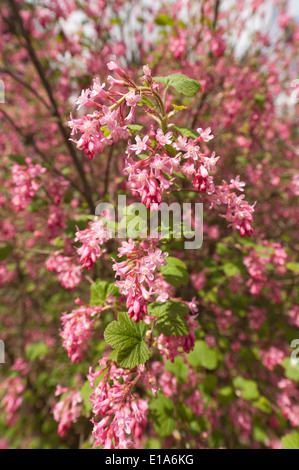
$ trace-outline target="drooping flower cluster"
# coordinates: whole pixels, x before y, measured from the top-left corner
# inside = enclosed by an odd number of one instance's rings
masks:
[[[45,263],[46,267],[49,271],[57,273],[57,278],[63,287],[67,289],[74,289],[78,285],[81,280],[81,266],[74,263],[71,257],[65,256],[58,254],[52,254]]]
[[[2,399],[1,403],[4,408],[6,423],[11,426],[15,424],[15,423],[18,418],[18,411],[23,401],[23,393],[25,389],[25,386],[21,377],[18,376],[14,377],[8,377],[0,386],[0,391],[5,391],[5,394]]]
[[[107,358],[104,358],[99,361],[100,368],[94,372],[90,371],[88,377],[90,381],[91,387],[94,391],[91,395],[91,400],[95,417],[92,421],[94,425],[93,434],[96,440],[94,446],[101,446],[105,449],[113,449],[111,448],[125,449],[130,448],[133,444],[132,437],[134,441],[134,446],[138,448],[138,443],[142,436],[142,432],[147,422],[147,401],[139,398],[132,393],[132,389],[143,374],[143,367],[134,378],[132,371],[122,369],[118,367]],[[101,379],[96,386],[97,378],[101,376]]]
[[[180,154],[174,157],[164,146],[172,144],[172,132],[164,134],[162,130],[158,129],[155,137],[157,141],[157,146],[153,148],[150,144],[148,134],[141,139],[137,134],[135,139],[137,144],[129,144],[127,151],[128,157],[125,164],[124,173],[128,175],[129,184],[133,195],[140,196],[143,204],[152,211],[157,209],[162,200],[161,194],[168,190],[172,184],[172,180],[167,177],[177,170],[180,164]],[[141,153],[146,157],[135,160],[132,156],[133,152],[138,157]]]
[[[88,223],[88,228],[84,230],[77,229],[75,241],[79,241],[82,245],[81,247],[77,248],[77,252],[80,257],[80,262],[83,268],[85,267],[89,270],[93,267],[97,259],[101,257],[104,252],[105,251],[101,249],[101,245],[106,242],[111,238],[111,234],[109,230],[101,218],[95,217],[93,221]]]
[[[75,302],[80,307],[69,313],[63,312],[61,320],[62,322],[63,328],[60,334],[63,340],[63,346],[66,350],[72,362],[77,362],[81,361],[83,351],[88,347],[88,341],[92,335],[94,325],[101,311],[102,307],[92,307],[84,305],[80,299],[76,299]]]
[[[293,427],[299,427],[299,395],[298,388],[295,383],[288,379],[285,378],[280,380],[278,384],[279,392],[277,396],[277,403],[281,410],[283,416],[290,422]]]
[[[240,181],[239,176],[235,180],[231,180],[230,184],[224,182],[224,184],[216,187],[211,199],[212,205],[213,207],[217,207],[217,205],[223,204],[227,205],[227,210],[224,216],[227,220],[230,226],[239,231],[241,236],[251,236],[253,229],[251,225],[253,221],[252,212],[253,214],[255,205],[249,205],[245,198],[244,193],[237,197],[235,190],[243,191],[243,187],[245,183]]]
[[[128,242],[122,242],[118,256],[121,257],[125,255],[128,259],[114,264],[112,268],[116,271],[116,276],[120,276],[121,280],[117,281],[116,284],[120,289],[121,294],[126,295],[126,306],[130,317],[137,322],[143,318],[147,313],[147,302],[150,301],[155,293],[155,271],[160,269],[161,266],[166,264],[165,259],[169,253],[162,253],[162,250],[156,247],[156,242],[152,241],[144,241],[135,244],[131,238]]]
[[[19,415],[19,411],[21,406],[23,402],[23,395],[26,388],[25,383],[23,378],[27,374],[29,370],[27,365],[25,361],[21,358],[17,358],[12,365],[11,370],[18,372],[18,375],[14,375],[6,378],[0,385],[1,402],[1,406],[4,410],[6,423],[10,426],[14,425],[18,419]]]
[[[260,294],[261,290],[265,287],[271,291],[276,303],[281,303],[280,284],[272,275],[270,280],[267,270],[267,267],[270,263],[274,265],[277,274],[281,275],[285,273],[286,269],[287,254],[284,248],[278,243],[264,242],[261,250],[257,252],[254,248],[249,250],[249,255],[244,258],[243,262],[247,268],[250,278],[247,283],[251,293],[256,296]]]
[[[101,84],[98,78],[93,81],[92,88],[82,91],[81,95],[76,102],[79,108],[83,105],[88,107],[95,106],[97,110],[92,113],[77,119],[70,118],[69,126],[72,130],[72,136],[78,132],[82,134],[79,140],[73,139],[79,149],[83,149],[85,154],[91,161],[95,154],[101,154],[106,146],[110,145],[122,138],[128,138],[130,133],[127,127],[130,123],[134,122],[137,103],[142,99],[140,92],[136,93],[137,86],[123,69],[113,60],[107,64],[109,69],[114,71],[121,77],[121,81],[109,76],[110,90],[106,91],[105,84]],[[125,94],[115,90],[115,87],[132,87],[136,90],[131,90]],[[124,118],[124,111],[125,105],[129,110],[129,114]],[[103,103],[109,104],[108,102],[112,103],[109,107]]]
[[[59,423],[58,428],[58,433],[62,438],[70,428],[72,424],[76,422],[79,417],[81,413],[82,403],[82,398],[79,392],[62,386],[58,384],[56,388],[55,396],[62,396],[59,402],[56,403],[52,411],[55,422],[56,421]]]
[[[33,164],[31,158],[27,157],[24,165],[20,165],[16,163],[14,163],[11,170],[12,174],[12,198],[11,202],[13,207],[16,212],[19,212],[25,209],[30,203],[36,192],[40,188],[40,184],[37,180],[42,174],[46,172],[46,169],[39,164]]]

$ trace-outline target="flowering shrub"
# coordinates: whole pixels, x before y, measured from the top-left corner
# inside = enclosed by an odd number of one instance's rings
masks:
[[[194,1],[144,2],[95,0],[82,3],[73,0],[33,2],[4,1],[0,21],[3,39],[1,69],[4,78],[6,102],[0,105],[3,121],[0,202],[3,212],[0,249],[1,337],[5,344],[5,364],[1,364],[1,447],[50,447],[123,449],[132,448],[299,448],[298,365],[291,357],[293,340],[298,337],[299,315],[297,244],[298,149],[298,103],[288,101],[291,83],[299,70],[294,56],[299,39],[299,29],[284,0],[275,0],[276,31],[250,31],[244,51],[237,42],[250,19],[268,22],[268,2],[247,0],[227,9],[220,1]],[[191,232],[199,225],[195,204],[203,204],[203,245],[188,250],[173,221],[167,231],[158,216],[163,204],[179,208],[188,203]],[[117,222],[106,207],[117,207],[119,196],[126,196],[129,206],[118,212]],[[155,230],[151,230],[151,220],[159,220]]]

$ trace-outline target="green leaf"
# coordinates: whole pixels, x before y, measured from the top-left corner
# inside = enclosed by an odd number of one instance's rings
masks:
[[[106,300],[109,283],[105,281],[100,280],[95,282],[95,283],[91,285],[90,290],[91,297],[90,298],[90,305],[93,306],[98,306],[100,305]]]
[[[181,135],[186,136],[188,137],[186,138],[191,138],[195,139],[200,136],[199,135],[198,133],[185,127],[175,126],[174,127]]]
[[[26,357],[31,361],[35,361],[38,359],[43,359],[46,355],[48,351],[48,347],[46,343],[42,342],[37,342],[39,343],[32,343],[26,346],[25,353]]]
[[[206,343],[202,340],[198,340],[195,343],[194,349],[186,357],[189,363],[194,367],[201,366],[208,370],[212,370],[216,369],[218,362],[218,354],[216,350],[210,349]]]
[[[159,437],[164,438],[172,434],[173,430],[175,429],[176,421],[174,417],[174,406],[172,400],[163,395],[162,393],[158,392],[157,397],[150,401],[149,408],[152,418],[154,422],[154,428]]]
[[[290,262],[286,263],[287,270],[288,269],[296,273],[299,273],[299,262]]]
[[[193,97],[199,90],[201,88],[200,84],[196,80],[192,79],[185,75],[178,73],[174,74],[162,77],[160,76],[154,78],[154,80],[167,86],[171,86],[181,93],[186,96]]]
[[[235,396],[233,390],[230,386],[226,386],[222,388],[221,388],[219,392],[219,401],[222,405],[226,406],[230,403],[235,399]]]
[[[189,277],[186,266],[184,262],[174,257],[169,257],[165,260],[167,261],[167,265],[161,267],[161,272],[166,282],[168,282],[175,287],[179,287],[188,283]]]
[[[270,401],[265,397],[264,396],[260,396],[259,399],[253,402],[252,403],[253,406],[268,414],[271,413],[272,409]]]
[[[299,365],[298,361],[297,364],[292,364],[292,362],[290,358],[285,358],[282,363],[285,369],[285,373],[286,377],[292,380],[299,382]]]
[[[92,410],[92,405],[90,401],[90,396],[93,390],[90,388],[90,384],[89,380],[86,380],[84,383],[83,387],[80,390],[80,394],[83,400],[84,410],[86,414],[89,414]]]
[[[249,400],[249,401],[258,399],[260,395],[256,382],[252,380],[246,379],[240,376],[237,376],[233,381],[234,388],[240,390],[241,394],[241,395],[244,399]]]
[[[261,94],[257,94],[254,98],[256,102],[257,103],[259,104],[262,109],[264,106],[264,104],[266,100],[266,96]]]
[[[226,262],[222,267],[223,270],[225,274],[229,277],[231,277],[235,275],[240,273],[240,271],[238,267],[234,264],[230,262]]]
[[[205,390],[206,390],[209,392],[216,390],[218,382],[218,380],[216,376],[212,374],[207,374],[203,382]]]
[[[172,105],[175,110],[178,111],[183,110],[188,108],[186,106],[173,104],[174,105]]]
[[[142,95],[142,99],[138,102],[138,106],[141,106],[146,105],[150,108],[155,108],[155,103],[150,100],[146,95]]]
[[[156,323],[156,327],[159,333],[164,335],[168,337],[172,335],[177,336],[183,336],[188,335],[189,329],[186,321],[183,317],[189,312],[189,308],[184,304],[180,302],[174,301],[168,301],[164,303],[159,303],[157,302],[149,305],[148,309],[150,315],[154,315],[158,317],[158,319]]]
[[[295,449],[299,449],[299,433],[298,431],[294,431],[282,437],[281,441],[282,441],[283,450],[284,449],[290,449],[294,450]]]
[[[186,404],[179,402],[176,407],[177,415],[178,419],[182,422],[184,423],[188,423],[191,421],[192,417],[192,412],[191,410]]]
[[[174,19],[169,16],[165,14],[160,14],[156,17],[155,22],[157,25],[166,26],[174,26],[175,24]]]
[[[13,247],[9,245],[5,245],[5,246],[0,247],[0,261],[2,261],[6,259],[12,251],[13,249]]]
[[[117,355],[116,360],[117,364],[124,368],[133,368],[140,364],[144,364],[149,357],[150,353],[144,339],[148,326],[142,321],[137,323],[130,318],[126,312],[121,312],[118,317],[118,320],[113,322],[108,325],[104,333],[105,340],[113,349],[117,350]]]
[[[142,125],[134,124],[130,124],[126,126],[128,127],[127,128],[132,131],[140,131],[144,128],[143,127]]]
[[[107,291],[107,297],[106,297],[107,299],[109,295],[111,295],[116,298],[119,297],[120,293],[119,287],[118,287],[112,282],[113,283],[109,283]]]
[[[98,306],[104,303],[109,295],[111,295],[114,297],[118,297],[119,295],[119,289],[114,283],[110,283],[106,281],[99,280],[97,281],[91,285],[90,292],[91,296],[90,297],[90,305],[93,306]]]
[[[20,155],[10,154],[12,155],[8,155],[8,157],[11,161],[16,163],[20,165],[26,165],[25,157]]]

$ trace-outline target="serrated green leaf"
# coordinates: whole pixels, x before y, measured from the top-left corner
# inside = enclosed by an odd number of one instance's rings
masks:
[[[184,262],[174,257],[169,256],[166,260],[168,265],[161,267],[161,272],[166,282],[168,282],[175,287],[179,287],[188,283],[189,277],[186,266]]]
[[[104,303],[109,295],[111,295],[114,297],[118,297],[119,295],[119,288],[113,283],[114,282],[110,283],[106,281],[98,280],[93,284],[91,285],[90,290],[90,305],[93,306],[98,306]]]
[[[148,328],[146,324],[141,321],[137,323],[130,318],[126,312],[121,312],[118,317],[118,320],[113,322],[108,325],[104,333],[105,340],[113,349],[117,350],[117,355],[116,360],[117,364],[124,368],[133,368],[140,364],[144,364],[149,357],[150,354],[147,346],[144,341],[145,334]]]
[[[102,304],[106,299],[107,297],[107,293],[109,285],[110,284],[106,281],[99,280],[90,286],[90,305],[93,306],[98,306]]]
[[[154,77],[154,80],[167,86],[171,86],[181,93],[187,96],[192,97],[198,92],[201,87],[199,83],[196,80],[192,79],[185,75],[178,73],[172,74],[167,76],[161,77],[163,76]]]
[[[159,334],[163,334],[168,337],[172,335],[177,336],[183,336],[188,335],[189,329],[186,321],[184,317],[189,311],[188,307],[184,304],[180,302],[174,301],[168,301],[164,303],[154,303],[149,305],[149,314],[157,316],[158,318],[156,325]]]

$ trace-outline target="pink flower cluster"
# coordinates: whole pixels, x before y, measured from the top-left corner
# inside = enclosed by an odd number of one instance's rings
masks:
[[[272,345],[269,349],[265,350],[260,350],[259,352],[261,356],[261,360],[263,364],[268,370],[272,371],[275,367],[277,365],[281,365],[283,360],[285,356],[284,352]]]
[[[162,200],[161,194],[165,192],[172,184],[172,180],[165,178],[170,175],[179,168],[180,162],[180,154],[174,157],[164,146],[172,144],[172,132],[164,134],[160,128],[154,136],[157,141],[157,146],[154,148],[149,145],[149,136],[147,135],[142,139],[137,135],[135,139],[136,144],[129,144],[127,151],[128,157],[125,164],[124,173],[128,175],[129,184],[133,195],[137,196],[141,196],[141,201],[146,207],[152,211],[157,209]],[[151,153],[144,158],[135,160],[132,156],[134,152],[136,156],[147,151]]]
[[[18,376],[14,377],[9,377],[4,380],[0,386],[0,391],[5,391],[5,394],[1,400],[1,404],[4,410],[6,416],[5,418],[7,425],[12,426],[14,425],[18,418],[18,413],[17,413],[20,408],[23,401],[23,393],[25,390],[25,386],[21,377]]]
[[[253,221],[252,215],[254,211],[254,205],[249,205],[245,198],[244,194],[237,196],[235,190],[243,191],[244,182],[240,182],[239,176],[234,180],[232,179],[228,185],[225,181],[223,185],[217,186],[211,199],[212,206],[217,207],[217,205],[223,204],[227,205],[227,210],[224,216],[227,220],[230,226],[239,231],[241,236],[251,236],[253,230],[251,225]]]
[[[299,427],[299,393],[298,388],[294,382],[288,379],[284,378],[278,382],[278,387],[280,391],[277,397],[277,403],[280,408],[283,415],[286,419],[288,419],[293,427]]]
[[[79,298],[74,301],[80,308],[75,309],[70,313],[63,312],[61,320],[62,322],[63,328],[60,334],[63,339],[63,346],[66,350],[72,362],[77,362],[81,361],[83,352],[87,347],[87,341],[91,338],[95,322],[99,315],[102,307],[92,307],[84,305]]]
[[[59,254],[52,254],[45,263],[46,267],[49,271],[57,273],[57,277],[62,286],[67,289],[73,289],[80,283],[81,279],[81,266],[74,263],[71,258],[67,256],[63,256]]]
[[[16,376],[7,377],[0,385],[0,392],[4,392],[4,395],[1,400],[1,407],[3,407],[6,416],[5,419],[8,426],[13,426],[16,422],[18,418],[18,411],[22,405],[23,399],[23,393],[25,390],[25,384],[23,378],[29,371],[29,369],[25,361],[21,358],[17,358],[14,363],[11,369],[20,373]]]
[[[132,372],[119,368],[107,358],[104,358],[99,361],[100,369],[94,372],[90,370],[89,377],[91,387],[94,391],[91,395],[91,400],[95,417],[101,417],[100,421],[95,418],[92,421],[94,425],[93,434],[96,440],[94,446],[101,446],[105,449],[110,449],[115,448],[122,449],[126,449],[131,447],[133,443],[131,437],[133,438],[135,447],[138,447],[138,443],[142,436],[143,430],[147,423],[147,401],[136,397],[132,393],[132,388],[142,375],[141,371],[133,378]],[[96,386],[96,381],[101,375],[101,379]]]
[[[15,211],[18,212],[24,210],[30,203],[36,192],[40,187],[40,183],[37,182],[36,179],[46,172],[46,169],[39,164],[32,164],[31,158],[27,157],[25,160],[26,165],[20,165],[15,162],[12,166],[12,194],[13,196],[11,202]]]
[[[126,255],[127,259],[123,261],[114,264],[112,268],[116,271],[116,276],[120,276],[121,280],[117,281],[116,284],[120,289],[121,294],[125,295],[127,299],[126,304],[130,318],[137,322],[143,319],[143,316],[147,314],[147,301],[151,301],[152,297],[156,290],[155,281],[155,271],[163,265],[167,264],[165,260],[169,253],[162,253],[162,250],[156,247],[153,240],[149,241],[135,242],[130,238],[128,242],[124,241],[119,249],[119,257]]]
[[[69,126],[72,130],[72,136],[78,132],[82,134],[79,140],[73,139],[79,149],[83,149],[85,154],[91,161],[95,154],[101,154],[106,146],[110,145],[122,138],[128,138],[130,135],[127,125],[135,120],[136,107],[142,96],[134,90],[124,93],[116,90],[116,88],[129,87],[137,88],[137,86],[123,69],[113,60],[107,64],[108,68],[120,76],[122,80],[117,80],[108,75],[108,81],[110,84],[110,90],[105,90],[105,84],[101,84],[98,78],[94,80],[91,88],[82,91],[81,95],[76,102],[79,106],[94,107],[98,109],[92,113],[77,119],[70,118]],[[124,118],[125,105],[129,110],[129,114]],[[110,108],[106,105],[109,101],[111,103]]]
[[[70,428],[72,423],[75,423],[80,416],[81,412],[82,404],[82,398],[79,392],[63,387],[58,384],[56,388],[55,396],[63,395],[59,402],[56,403],[52,411],[53,415],[55,421],[59,423],[58,428],[58,433],[62,438]]]
[[[276,269],[276,273],[283,275],[286,271],[287,254],[284,248],[278,243],[263,242],[264,246],[262,250],[258,251],[254,249],[250,249],[249,256],[245,257],[243,261],[251,278],[246,282],[250,290],[251,294],[258,296],[264,287],[268,288],[271,292],[276,303],[280,303],[281,299],[279,287],[280,287],[279,282],[275,279],[268,277],[267,266],[270,262]]]
[[[288,313],[288,315],[290,323],[298,327],[299,329],[299,305],[295,305]]]
[[[111,234],[109,230],[104,223],[102,219],[95,217],[93,221],[88,223],[88,228],[81,231],[77,228],[76,236],[75,241],[79,241],[82,245],[81,247],[77,248],[77,252],[80,257],[80,262],[83,268],[85,267],[89,270],[93,267],[97,259],[101,257],[104,251],[100,248],[102,244],[106,242],[111,238]]]

